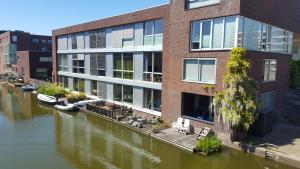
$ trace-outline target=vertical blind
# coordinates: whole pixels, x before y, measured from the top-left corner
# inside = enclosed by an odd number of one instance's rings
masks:
[[[235,46],[236,29],[236,17],[227,17],[225,20],[225,26],[224,43],[224,48],[231,48]]]
[[[213,34],[213,48],[222,48],[223,31],[223,19],[221,18],[217,18],[219,19],[214,19]]]
[[[122,27],[115,27],[114,29],[113,27],[112,38],[112,47],[115,48],[122,48]]]

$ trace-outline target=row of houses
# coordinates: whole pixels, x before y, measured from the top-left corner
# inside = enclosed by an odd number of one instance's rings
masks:
[[[300,10],[300,2],[296,0],[290,0],[288,3],[282,0],[171,0],[170,3],[121,15],[59,29],[53,30],[52,35],[52,40],[47,39],[47,43],[52,41],[52,58],[53,70],[51,74],[53,81],[61,83],[64,87],[98,97],[106,101],[130,107],[139,115],[153,115],[158,116],[167,121],[174,121],[180,116],[191,120],[194,127],[201,127],[208,126],[218,132],[228,134],[228,129],[219,122],[216,114],[211,107],[214,95],[212,88],[217,91],[222,90],[222,81],[226,72],[226,66],[232,47],[242,47],[247,49],[247,57],[252,63],[251,73],[258,85],[262,107],[259,118],[252,130],[257,135],[264,135],[272,130],[272,117],[282,103],[288,90],[289,76],[289,63],[293,56],[296,60],[299,56]],[[7,59],[0,62],[5,66],[1,70],[17,63],[17,67],[22,70],[22,66],[28,65],[27,61],[21,60],[32,52],[17,52],[17,62],[12,59]]]

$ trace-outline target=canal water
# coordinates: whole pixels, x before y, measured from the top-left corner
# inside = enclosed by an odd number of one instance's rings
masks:
[[[207,157],[186,152],[169,145],[104,120],[81,112],[75,113],[63,113],[41,104],[36,100],[36,96],[30,93],[22,93],[16,89],[0,86],[0,169],[292,169],[294,168],[230,149],[225,149],[223,153],[217,154]]]

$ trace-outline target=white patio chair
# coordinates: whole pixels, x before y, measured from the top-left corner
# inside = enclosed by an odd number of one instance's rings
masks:
[[[173,122],[172,125],[172,129],[176,131],[177,132],[179,132],[180,128],[183,127],[183,123],[182,125],[183,121],[183,118],[182,117],[178,117],[177,122]]]
[[[183,128],[182,126],[179,130],[181,133],[187,134],[190,133],[190,120],[189,119],[185,119],[184,122]]]

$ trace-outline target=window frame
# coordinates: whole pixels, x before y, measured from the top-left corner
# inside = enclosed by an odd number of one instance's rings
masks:
[[[115,83],[113,85],[113,102],[121,103],[126,104],[133,105],[134,101],[134,91],[133,93],[134,87],[130,85],[119,84]],[[132,89],[132,103],[124,101],[124,93],[125,89],[124,91],[124,86],[127,87],[131,87]],[[115,100],[115,86],[119,86],[117,85],[121,86],[121,101]]]
[[[277,76],[278,64],[277,59],[265,59],[262,61],[264,61],[263,65],[262,78],[263,76],[262,82],[266,83],[267,82],[275,82],[277,80]],[[270,80],[271,64],[272,61],[275,61],[276,63],[276,67],[275,78],[274,80]],[[269,77],[265,78],[266,62],[268,62],[268,76]]]
[[[217,82],[217,58],[183,58],[182,61],[182,81],[184,82],[191,83],[206,84],[210,84],[215,85]],[[200,71],[199,67],[201,59],[202,60],[206,61],[205,60],[209,61],[210,60],[214,60],[215,62],[215,68],[214,75],[215,79],[213,83],[209,82],[200,81]],[[198,66],[197,73],[198,71],[198,80],[196,81],[186,80],[185,77],[185,60],[197,60]]]
[[[126,54],[126,53],[126,52],[124,53],[113,53],[113,78],[123,79],[130,80],[134,80],[134,57],[133,53],[128,52],[130,53],[128,53],[127,54],[131,54],[132,56],[132,71],[130,70],[125,70],[124,67],[124,54]],[[115,62],[114,54],[121,54],[121,69],[115,69],[114,60]],[[132,72],[132,78],[128,79],[129,78],[124,78],[124,74],[126,73],[130,73],[131,74]],[[121,76],[123,77],[117,77],[115,76],[115,72],[121,72]]]
[[[156,22],[161,20],[162,22],[162,31],[164,31],[164,23],[162,18],[157,18],[159,19],[150,20],[143,22],[143,46],[154,46],[159,45],[163,45],[163,32],[161,33],[157,33],[156,35],[155,31],[156,25],[155,27]],[[146,26],[145,26],[148,22],[152,23],[152,34],[150,35],[145,35],[146,30],[145,32],[145,30]],[[155,44],[155,39],[156,37],[160,37],[161,35],[162,39],[162,44]],[[147,37],[152,39],[152,44],[148,44],[146,45],[145,42],[145,38],[147,38]]]
[[[162,98],[162,92],[161,90],[147,88],[143,88],[143,108],[146,109],[158,112],[161,112],[162,103],[162,99],[161,97],[160,100],[160,106],[159,110],[155,108],[154,103],[154,99],[155,101],[154,97],[154,93],[155,91],[159,91]],[[149,108],[146,106],[145,105],[145,91],[148,90],[150,91],[150,98],[151,104],[151,108]]]
[[[68,58],[68,54],[58,54],[58,70],[64,72],[69,72]],[[63,59],[66,59],[67,63],[67,65],[65,65],[63,64],[63,60],[60,60],[60,59],[63,55],[65,58]]]
[[[155,67],[155,53],[161,53],[161,65],[163,65],[163,60],[162,56],[163,58],[162,52],[144,52],[143,55],[143,81],[155,83],[162,83],[162,77],[163,73],[161,72],[162,73],[156,72],[154,71]],[[151,70],[152,70],[151,72],[145,71],[145,54],[147,53],[151,53]],[[153,77],[157,75],[160,76],[161,76],[161,81],[159,82],[154,80],[155,78]],[[151,79],[150,81],[146,80],[145,79],[145,75],[147,78],[147,74],[148,75],[150,74]],[[161,68],[162,70],[162,67]]]
[[[72,56],[72,73],[80,74],[85,74],[86,73],[85,66],[85,54],[83,54],[83,60],[79,59],[78,58],[79,54],[77,53],[73,53]],[[74,66],[74,61],[80,62],[78,61],[83,61],[83,65],[84,63],[83,67],[79,66],[75,65],[77,66]],[[81,73],[80,71],[74,72],[74,69],[80,70],[81,69],[84,71]],[[77,59],[74,59],[74,55],[77,55]]]
[[[189,40],[189,48],[190,52],[205,51],[215,51],[226,50],[230,50],[238,45],[237,43],[238,41],[239,22],[239,20],[241,16],[237,15],[231,15],[233,16],[219,17],[209,19],[199,20],[194,20],[190,21]],[[235,17],[235,33],[234,46],[230,48],[226,48],[225,45],[225,33],[226,23],[226,19],[231,17]],[[213,44],[214,28],[215,19],[222,19],[222,37],[221,48],[213,48]],[[209,21],[211,22],[210,35],[210,47],[208,48],[202,48],[202,38],[203,26],[203,22],[206,22]],[[194,49],[191,47],[193,47],[192,34],[193,30],[192,30],[194,21],[195,22],[200,22],[199,49]]]
[[[92,68],[91,64],[93,63],[91,61],[90,64],[90,75],[93,76],[106,76],[107,66],[106,57],[105,53],[94,53],[92,53],[88,54],[90,55],[90,61],[91,59],[91,55],[95,54],[96,60],[96,68]],[[103,57],[101,55],[102,54],[105,56],[103,56],[104,60],[104,68],[99,68],[98,61],[98,57]],[[92,70],[96,70],[97,71],[97,75],[92,74]],[[104,75],[99,75],[99,71],[103,71],[104,73]],[[97,55],[100,54],[100,55],[101,56]]]
[[[216,5],[220,4],[220,0],[184,0],[186,1],[184,1],[185,5],[185,10],[190,10],[204,7]],[[196,6],[194,7],[189,7],[189,4],[192,3],[197,3],[197,2],[198,1],[199,1],[200,4]],[[206,1],[211,1],[213,2],[209,2],[205,3]],[[202,3],[200,2],[204,3],[204,4],[201,4]]]

